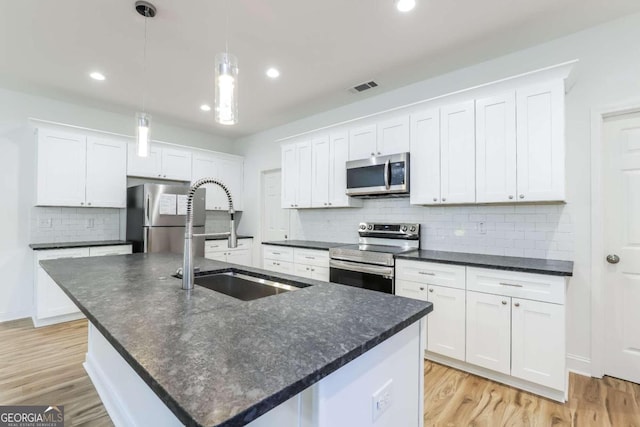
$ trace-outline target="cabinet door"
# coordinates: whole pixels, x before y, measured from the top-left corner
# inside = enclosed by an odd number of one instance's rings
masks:
[[[349,157],[349,147],[348,132],[343,131],[330,134],[330,155],[329,160],[330,164],[329,175],[329,206],[338,207],[359,206],[363,205],[361,200],[351,198],[346,195],[346,163]]]
[[[296,145],[297,175],[296,202],[296,207],[303,208],[311,207],[312,169],[312,158],[311,141],[299,143]]]
[[[154,144],[151,144],[148,157],[141,157],[137,156],[136,143],[129,143],[128,146],[127,171],[127,175],[139,177],[160,178],[162,177],[161,160],[161,149]]]
[[[218,174],[218,163],[216,162],[216,158],[210,155],[202,154],[196,154],[193,156],[192,167],[192,173],[191,182],[193,183],[202,178],[216,178]],[[205,184],[202,188],[206,188],[206,195],[205,204],[206,210],[210,210],[221,209],[220,206],[216,207],[216,202],[220,201],[214,197],[220,189],[217,185],[209,184]]]
[[[132,253],[132,245],[116,245],[112,246],[89,247],[89,256],[94,257],[98,256],[102,256],[123,255]]]
[[[377,155],[388,155],[408,152],[410,148],[410,133],[409,116],[407,115],[383,121],[377,124]]]
[[[81,135],[50,130],[40,129],[38,133],[37,152],[37,205],[44,206],[84,206],[86,197],[85,193],[86,181],[86,137]]]
[[[510,92],[498,96],[476,100],[476,199],[478,203],[503,202],[516,201],[516,125],[515,92]]]
[[[511,375],[529,381],[559,390],[565,390],[565,339],[564,306],[556,304],[513,298],[512,303],[512,366]]]
[[[328,135],[326,135],[312,139],[312,165],[311,178],[312,182],[311,187],[311,207],[329,207],[329,183],[330,161],[330,144]]]
[[[510,371],[511,327],[511,311],[510,298],[497,295],[491,295],[470,291],[466,292],[466,309],[467,313],[466,320],[466,362],[509,375]]]
[[[556,82],[528,87],[517,91],[517,175],[518,201],[563,201],[565,197],[565,175],[564,118],[564,85],[562,80]]]
[[[252,265],[252,260],[251,251],[246,249],[236,250],[231,250],[227,253],[226,260],[227,262],[241,265],[250,266]]]
[[[448,204],[475,203],[475,147],[474,102],[470,101],[464,103],[443,107],[441,111],[441,201]]]
[[[88,137],[87,142],[86,201],[88,206],[99,207],[122,208],[126,207],[127,148],[126,142],[113,139]]]
[[[330,281],[330,268],[314,266],[310,268],[312,273],[311,278],[313,279],[326,282]]]
[[[205,258],[212,260],[220,261],[223,262],[227,262],[227,257],[226,252],[206,251],[205,252]]]
[[[364,159],[377,154],[376,125],[370,125],[351,129],[349,133],[349,160],[355,160]]]
[[[465,346],[466,342],[465,337],[465,318],[466,314],[465,309],[465,290],[461,289],[454,289],[445,287],[430,285],[428,288],[428,300],[433,303],[434,307],[433,311],[428,317],[427,334],[428,338],[427,345],[427,350],[432,352],[463,361],[465,360]]]
[[[301,277],[308,278],[313,278],[312,267],[308,265],[300,264],[295,264],[295,270],[294,274]]]
[[[167,179],[185,181],[191,181],[191,153],[188,151],[169,148],[162,148],[162,178]]]
[[[296,203],[297,179],[296,144],[288,144],[282,146],[281,150],[282,160],[281,164],[282,170],[282,201],[281,208],[294,208]]]
[[[410,136],[410,204],[436,204],[441,202],[441,177],[440,144],[440,109],[433,109],[411,115],[410,121],[411,125]]]
[[[239,211],[243,209],[243,163],[241,160],[229,159],[217,159],[218,171],[216,177],[220,182],[224,184],[231,193],[234,205],[234,210]],[[228,199],[226,193],[219,186],[214,185],[212,189],[212,200],[216,210],[228,210]]]

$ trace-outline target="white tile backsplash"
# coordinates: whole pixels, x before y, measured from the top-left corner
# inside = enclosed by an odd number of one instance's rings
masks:
[[[88,208],[50,207],[33,207],[31,214],[31,243],[38,243],[89,241],[118,240],[120,236],[120,209]]]
[[[421,248],[426,249],[552,259],[573,260],[574,249],[572,221],[564,205],[513,205],[447,206],[432,207],[412,206],[407,198],[394,199],[379,199],[365,200],[363,208],[351,209],[314,209],[293,211],[291,217],[291,234],[293,239],[317,240],[343,242],[357,242],[357,224],[362,221],[391,222],[413,222],[421,224]]]

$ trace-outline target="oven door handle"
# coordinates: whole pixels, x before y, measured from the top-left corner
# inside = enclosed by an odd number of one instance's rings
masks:
[[[391,185],[390,182],[390,161],[388,158],[384,166],[384,180],[386,189],[389,190]]]
[[[330,262],[330,268],[342,269],[343,270],[360,272],[362,273],[378,275],[388,279],[393,279],[393,268],[389,267],[380,267],[369,265],[363,264],[344,261],[340,261],[331,259]]]

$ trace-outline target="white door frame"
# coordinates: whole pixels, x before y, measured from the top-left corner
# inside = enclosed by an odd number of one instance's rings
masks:
[[[605,373],[604,360],[606,327],[605,323],[606,317],[604,300],[605,296],[603,259],[605,252],[604,221],[604,211],[603,204],[605,199],[602,184],[604,176],[604,170],[603,163],[605,143],[603,136],[603,129],[605,118],[630,113],[640,112],[640,99],[634,99],[621,104],[598,107],[591,110],[591,258],[591,375],[600,379]]]

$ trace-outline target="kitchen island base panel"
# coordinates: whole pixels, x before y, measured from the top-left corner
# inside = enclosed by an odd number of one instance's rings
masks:
[[[32,317],[33,326],[37,328],[41,327],[53,325],[59,323],[68,322],[76,320],[85,318],[84,314],[80,312],[76,312],[78,313],[73,313],[56,316],[51,317],[39,318],[34,315]]]
[[[249,423],[248,427],[278,427],[289,425],[308,427],[319,427],[362,426],[391,427],[401,425],[408,427],[423,427],[423,397],[422,381],[424,373],[422,331],[426,325],[424,317],[331,374]],[[146,426],[171,427],[184,425],[158,396],[130,366],[93,324],[89,322],[89,346],[84,366],[108,412],[115,426],[139,427]],[[374,394],[391,381],[391,396],[386,410],[378,415],[374,422]]]
[[[568,387],[564,390],[558,390],[528,381],[517,378],[513,376],[501,373],[462,361],[450,358],[439,354],[426,351],[423,358],[458,370],[463,371],[522,390],[553,400],[562,403],[568,402]],[[567,385],[569,380],[569,370],[565,372]]]

